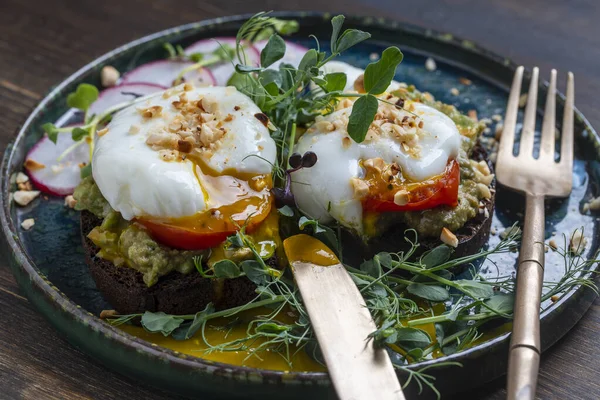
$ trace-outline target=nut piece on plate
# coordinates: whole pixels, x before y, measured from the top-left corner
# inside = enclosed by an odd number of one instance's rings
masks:
[[[111,66],[107,65],[102,68],[101,73],[101,82],[102,86],[106,87],[110,87],[115,86],[117,82],[120,77],[119,71],[115,68]]]
[[[35,222],[36,221],[32,218],[28,218],[30,219],[24,219],[26,220],[22,221],[21,226],[24,230],[29,230],[34,226]]]
[[[40,192],[41,191],[29,191],[19,190],[15,192],[14,191],[13,198],[15,202],[16,203],[21,206],[25,206],[27,205],[37,197],[39,196]]]
[[[64,202],[65,206],[69,207],[70,208],[74,208],[77,203],[77,200],[72,196],[74,195],[67,195],[65,198]]]
[[[570,239],[569,250],[573,255],[578,256],[582,254],[587,244],[587,239],[583,236],[583,232],[577,228],[572,234]]]
[[[444,227],[442,230],[440,237],[441,241],[446,244],[452,247],[456,248],[458,245],[458,239],[455,234],[448,229]]]

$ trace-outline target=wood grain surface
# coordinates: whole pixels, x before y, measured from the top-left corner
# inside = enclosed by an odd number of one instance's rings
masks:
[[[528,66],[541,66],[541,76],[547,76],[551,66],[563,72],[569,69],[575,73],[577,80],[577,105],[598,129],[600,125],[600,6],[596,0],[499,0],[493,1],[463,0],[327,0],[290,0],[286,1],[258,0],[154,0],[102,1],[80,0],[0,0],[0,148],[4,148],[34,106],[51,87],[82,66],[115,47],[146,34],[181,24],[213,17],[266,10],[317,10],[387,17],[444,31],[469,39]],[[123,399],[127,398],[170,399],[174,397],[113,373],[66,343],[33,308],[21,294],[8,268],[5,254],[0,254],[0,399]],[[569,335],[544,354],[542,359],[538,395],[540,399],[600,399],[600,350],[600,300],[596,302]],[[501,399],[505,397],[502,378],[475,392],[465,393],[460,399]]]

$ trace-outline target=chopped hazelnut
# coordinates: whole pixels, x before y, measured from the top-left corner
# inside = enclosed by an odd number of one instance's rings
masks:
[[[357,198],[361,198],[365,196],[369,191],[369,187],[367,183],[361,179],[357,178],[351,178],[351,183],[354,193]]]
[[[380,172],[382,171],[385,165],[384,159],[380,158],[370,158],[372,159],[368,159],[363,162],[363,166],[366,168],[374,169],[375,171]]]
[[[462,77],[460,77],[459,80],[460,83],[464,85],[468,86],[472,84],[472,81],[466,78]]]
[[[67,195],[64,200],[64,205],[70,208],[74,208],[77,203],[77,200],[72,196],[74,195]]]
[[[26,169],[34,171],[46,168],[46,166],[34,160],[30,159],[26,159],[24,165]]]
[[[401,206],[408,204],[409,200],[409,192],[405,190],[400,190],[394,194],[394,204]]]
[[[147,108],[139,109],[140,112],[144,118],[155,118],[153,117],[159,116],[162,111],[162,107],[160,106],[152,106]]]
[[[137,125],[131,125],[128,132],[130,134],[136,134],[140,131],[140,127]]]
[[[26,220],[22,221],[21,226],[24,230],[29,230],[34,226],[35,222],[36,221],[32,218],[28,218],[30,219],[24,219]]]
[[[22,183],[18,183],[17,186],[18,189],[24,191],[29,191],[33,190],[33,187],[30,181],[29,181]]]
[[[15,182],[18,184],[25,183],[29,181],[29,177],[25,174],[22,172],[18,172],[16,176]]]
[[[600,197],[596,198],[593,198],[589,203],[589,210],[594,211],[600,210]]]
[[[37,197],[39,196],[40,192],[38,191],[28,191],[20,190],[15,192],[14,191],[13,198],[15,202],[16,203],[21,206],[25,206],[27,205]]]
[[[115,68],[111,66],[107,65],[102,68],[101,73],[101,83],[103,87],[110,87],[115,86],[117,82],[120,77],[119,71]]]
[[[344,149],[348,149],[350,147],[352,143],[352,139],[351,139],[348,137],[343,137],[342,140],[342,145]]]
[[[428,57],[425,63],[425,67],[427,71],[434,71],[438,68],[434,59],[430,57],[429,59]]]
[[[551,239],[548,244],[552,250],[556,251],[558,248],[558,246],[555,240],[553,239]]]
[[[356,79],[353,84],[354,90],[358,92],[359,93],[365,93],[364,82],[364,74],[360,74]]]
[[[458,89],[456,88],[451,88],[450,93],[455,96],[458,96],[460,93]]]
[[[583,233],[579,228],[572,233],[570,240],[569,250],[573,255],[578,256],[582,254],[587,244],[587,239],[583,235]]]
[[[440,237],[441,241],[446,244],[452,247],[456,248],[458,245],[458,239],[455,234],[445,227],[442,230]]]
[[[188,82],[184,84],[183,88],[186,92],[188,91],[192,91],[194,88],[193,84]]]
[[[186,140],[181,140],[180,138],[177,143],[177,150],[184,153],[189,153],[191,152],[193,147],[191,142]]]

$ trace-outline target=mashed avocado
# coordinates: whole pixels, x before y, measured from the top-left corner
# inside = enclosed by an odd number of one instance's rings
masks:
[[[111,209],[109,204],[104,198],[92,177],[86,177],[74,191],[74,197],[77,201],[76,209],[90,211],[98,217],[103,219],[102,224],[91,231],[88,236],[93,243],[101,249],[96,256],[112,261],[116,266],[126,266],[134,269],[143,274],[143,279],[147,286],[153,286],[159,278],[175,270],[186,275],[195,269],[194,260],[195,256],[207,255],[207,251],[185,251],[169,248],[161,245],[151,238],[145,229],[137,224],[124,220],[119,213]]]

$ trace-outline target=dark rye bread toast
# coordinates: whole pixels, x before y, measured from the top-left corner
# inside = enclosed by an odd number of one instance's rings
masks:
[[[140,272],[128,267],[117,267],[112,262],[95,256],[99,250],[87,236],[93,228],[100,225],[102,221],[88,211],[81,211],[81,232],[87,261],[90,271],[98,289],[115,310],[122,314],[140,313],[146,311],[156,312],[160,311],[170,314],[193,314],[204,309],[209,302],[213,303],[217,309],[224,309],[234,307],[248,302],[256,296],[255,286],[251,281],[244,277],[233,279],[222,279],[215,280],[201,277],[199,273],[194,272],[187,274],[173,272],[161,277],[155,285],[147,287]]]

